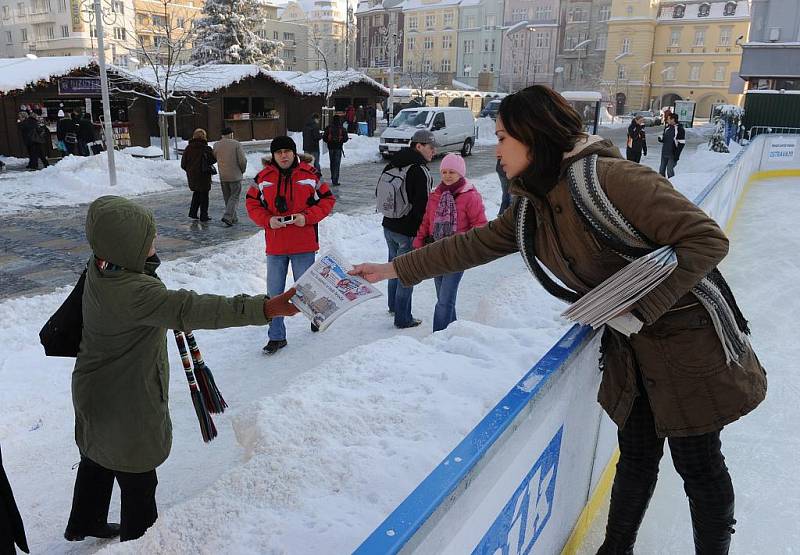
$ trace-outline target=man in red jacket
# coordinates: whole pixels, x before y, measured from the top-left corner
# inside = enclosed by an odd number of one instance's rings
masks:
[[[315,253],[319,248],[317,224],[332,212],[335,200],[327,184],[322,182],[320,174],[310,163],[298,157],[295,143],[289,136],[280,136],[272,140],[271,147],[272,157],[255,179],[256,184],[250,187],[246,196],[246,208],[250,219],[265,230],[267,262],[267,293],[271,298],[284,292],[288,268],[290,261],[295,281],[315,262]],[[271,355],[287,345],[285,328],[283,318],[273,318],[269,326],[268,341],[262,351]],[[318,330],[312,323],[312,331]]]

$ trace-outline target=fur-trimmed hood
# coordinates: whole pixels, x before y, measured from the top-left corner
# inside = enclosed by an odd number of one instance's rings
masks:
[[[304,162],[313,166],[314,160],[315,160],[314,156],[307,153],[296,153],[299,162]],[[265,167],[272,162],[272,155],[264,155],[261,160],[263,166]]]

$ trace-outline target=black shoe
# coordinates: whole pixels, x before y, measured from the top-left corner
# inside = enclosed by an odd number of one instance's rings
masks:
[[[86,531],[77,532],[69,529],[65,530],[64,537],[67,541],[82,541],[87,537],[93,537],[107,539],[118,537],[120,534],[120,525],[116,523],[107,523]]]
[[[221,219],[221,220],[226,227],[232,227],[234,223],[224,218]]]
[[[318,332],[319,332],[319,326],[313,322],[311,322],[311,331],[315,333]]]
[[[287,346],[287,340],[269,340],[267,344],[263,347],[262,351],[267,355],[271,355],[275,353],[279,350]]]
[[[189,218],[196,221],[199,219],[196,215],[189,214]]]
[[[208,222],[212,219],[210,218],[206,216],[207,217],[201,217],[198,219],[202,222]]]
[[[407,324],[401,326],[396,324],[394,325],[399,329],[404,329],[416,327],[422,324],[422,320],[420,319],[412,318],[412,320]]]

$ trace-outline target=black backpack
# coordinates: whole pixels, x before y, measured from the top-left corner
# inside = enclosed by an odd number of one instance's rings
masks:
[[[84,270],[72,291],[61,305],[45,324],[39,333],[40,341],[44,348],[46,356],[69,357],[77,357],[82,335],[83,320],[82,315],[82,299],[86,276],[86,270]]]

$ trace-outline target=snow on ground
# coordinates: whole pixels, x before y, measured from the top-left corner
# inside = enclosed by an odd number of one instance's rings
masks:
[[[88,157],[70,156],[42,170],[21,172],[4,172],[0,177],[0,197],[4,200],[0,205],[0,215],[43,206],[75,205],[89,202],[102,195],[109,194],[132,196],[171,188],[169,181],[186,179],[178,161],[155,161],[137,158],[123,152],[117,152],[115,156],[118,183],[114,188],[109,185],[106,152]]]
[[[221,435],[208,446],[202,442],[175,347],[169,347],[173,372],[170,388],[174,441],[171,457],[158,469],[160,519],[142,540],[125,544],[93,540],[68,545],[61,537],[68,516],[78,454],[74,444],[70,384],[71,359],[45,358],[37,340],[38,330],[67,294],[68,288],[46,295],[0,302],[0,366],[2,373],[0,435],[4,459],[35,553],[90,553],[106,547],[110,553],[298,553],[351,551],[407,495],[568,328],[558,315],[563,307],[532,280],[517,254],[467,272],[461,285],[458,305],[460,320],[441,333],[429,333],[436,292],[431,281],[414,288],[414,314],[425,321],[418,329],[399,331],[394,328],[383,297],[358,306],[320,334],[312,334],[302,315],[287,321],[289,347],[270,359],[260,354],[267,328],[255,327],[197,332],[198,342],[231,409],[214,418]],[[264,290],[263,235],[259,235],[164,264],[159,274],[169,287],[232,295],[240,292],[257,293]],[[323,249],[335,248],[351,261],[385,260],[386,250],[378,215],[332,215],[319,226]],[[498,178],[493,174],[474,180],[485,199],[488,218],[497,212],[500,196]],[[118,518],[119,499],[112,500],[112,519]]]
[[[14,169],[23,168],[28,164],[29,160],[26,158],[19,158],[3,156],[0,155],[0,159],[7,167],[7,169],[16,168]]]
[[[162,149],[160,147],[156,146],[143,147],[139,146],[135,146],[131,147],[127,147],[121,151],[132,156],[147,157],[159,157],[163,155]]]
[[[349,133],[349,140],[344,145],[344,155],[341,160],[341,167],[346,167],[351,165],[381,161],[379,146],[380,137],[377,133],[371,137]],[[327,147],[322,141],[320,141],[321,155],[320,164],[322,168],[330,169],[330,164]],[[302,136],[302,132],[290,132],[289,134],[295,142],[298,148],[298,152],[302,152],[303,143]]]
[[[736,494],[736,531],[732,539],[731,551],[733,555],[796,553],[800,538],[797,516],[800,511],[800,494],[797,423],[800,419],[800,406],[797,401],[800,386],[796,364],[800,357],[796,329],[788,316],[800,313],[796,282],[800,269],[796,254],[800,249],[796,216],[800,201],[800,179],[759,181],[749,189],[729,234],[731,249],[721,268],[736,295],[738,304],[750,322],[752,344],[768,374],[769,386],[766,400],[750,414],[726,427],[722,434],[722,451],[731,474]],[[658,555],[693,552],[691,524],[687,500],[666,448],[661,464],[658,484],[637,541],[636,552]],[[602,543],[607,515],[607,507],[594,523],[589,536],[579,552],[583,555],[593,554]]]

